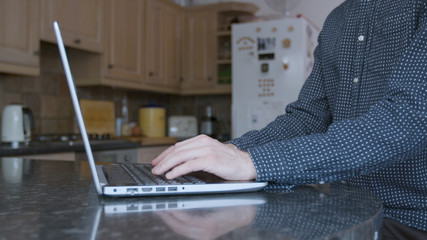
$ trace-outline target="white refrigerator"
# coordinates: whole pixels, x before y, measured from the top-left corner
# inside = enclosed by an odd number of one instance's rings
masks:
[[[232,138],[239,137],[250,130],[258,130],[264,127],[278,116],[284,113],[286,105],[296,100],[303,84],[311,72],[313,65],[313,51],[317,44],[318,30],[303,18],[284,18],[279,20],[236,24],[232,24]]]

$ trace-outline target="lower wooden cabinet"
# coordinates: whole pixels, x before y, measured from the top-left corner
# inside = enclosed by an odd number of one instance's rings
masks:
[[[146,146],[148,147],[144,147],[138,148],[138,163],[151,163],[152,160],[168,148],[170,146]]]
[[[76,159],[76,153],[74,152],[60,152],[58,153],[52,153],[40,154],[26,155],[20,156],[16,156],[17,158],[21,158],[35,160],[46,160],[65,161],[75,161]]]

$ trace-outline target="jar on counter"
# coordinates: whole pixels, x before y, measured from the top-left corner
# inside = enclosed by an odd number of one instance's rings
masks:
[[[149,104],[139,109],[138,114],[139,118],[138,118],[141,131],[142,135],[146,137],[165,137],[166,129],[166,123],[165,118],[166,112],[165,108],[152,102]]]

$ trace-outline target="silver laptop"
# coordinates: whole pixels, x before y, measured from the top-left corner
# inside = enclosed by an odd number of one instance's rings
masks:
[[[96,189],[99,195],[118,196],[145,196],[158,195],[191,194],[223,193],[234,192],[250,192],[260,190],[266,186],[267,182],[243,181],[227,181],[206,173],[197,173],[190,175],[177,178],[173,180],[169,180],[162,176],[153,175],[151,172],[151,164],[115,164],[106,166],[96,165],[94,159],[84,122],[75,87],[58,23],[56,21],[53,23],[58,46],[70,92],[78,123]]]

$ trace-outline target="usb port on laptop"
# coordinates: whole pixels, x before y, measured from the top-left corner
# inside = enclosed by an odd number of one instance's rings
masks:
[[[156,191],[159,192],[165,192],[166,188],[164,187],[156,187]]]
[[[177,187],[168,187],[168,191],[177,191]]]

